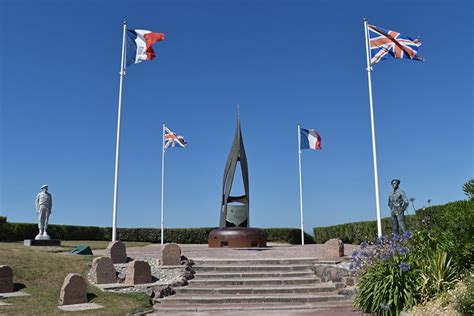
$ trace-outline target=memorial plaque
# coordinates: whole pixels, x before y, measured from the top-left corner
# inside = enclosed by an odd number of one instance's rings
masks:
[[[234,205],[231,204],[227,205],[227,214],[226,221],[231,223],[238,227],[248,219],[248,206],[246,205]]]

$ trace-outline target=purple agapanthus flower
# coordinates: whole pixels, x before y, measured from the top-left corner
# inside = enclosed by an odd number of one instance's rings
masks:
[[[405,272],[409,271],[410,269],[410,265],[404,262],[401,262],[399,266],[402,271]]]
[[[399,254],[401,255],[405,255],[409,252],[408,248],[404,247],[401,247],[399,250]]]
[[[361,249],[366,249],[368,245],[365,241],[361,243],[360,246]]]

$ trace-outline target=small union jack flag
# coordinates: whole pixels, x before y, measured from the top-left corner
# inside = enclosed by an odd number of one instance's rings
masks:
[[[423,61],[425,60],[417,54],[419,46],[421,46],[421,43],[419,39],[413,39],[402,35],[395,31],[388,30],[372,25],[368,25],[370,42],[371,60],[371,64],[376,64],[381,60],[387,58],[387,55],[391,55],[395,58],[404,59],[409,59]]]
[[[171,147],[175,147],[177,143],[180,147],[186,147],[187,144],[183,136],[179,136],[177,135],[166,127],[165,128],[165,133],[164,138],[165,144],[164,148],[166,149],[171,146]]]

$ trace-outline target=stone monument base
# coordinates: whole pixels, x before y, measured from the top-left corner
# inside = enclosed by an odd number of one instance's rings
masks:
[[[61,246],[61,240],[57,239],[28,239],[24,240],[24,246]]]
[[[265,232],[261,229],[257,228],[237,227],[228,227],[226,228],[221,228],[215,229],[211,231],[208,237],[208,246],[211,248],[217,248],[221,247],[236,248],[264,247],[266,247],[267,238]]]

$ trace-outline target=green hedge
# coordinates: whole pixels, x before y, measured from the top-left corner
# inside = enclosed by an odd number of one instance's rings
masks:
[[[301,230],[293,228],[265,228],[264,230],[267,235],[267,241],[272,242],[283,242],[293,244],[301,244]],[[310,235],[304,232],[304,240],[305,244],[315,244],[314,238]]]
[[[165,237],[165,241],[168,241],[183,244],[206,244],[208,241],[208,235],[215,227],[206,227],[204,228],[173,228],[165,229],[164,233]],[[119,239],[123,241],[139,241],[157,243],[161,243],[160,235],[161,233],[159,228],[122,228],[118,230]],[[291,228],[265,228],[264,231],[267,235],[267,242],[283,242],[293,244],[301,244],[301,232],[299,229]],[[311,235],[305,233],[305,244],[311,244],[315,242]]]
[[[111,227],[59,225],[48,225],[48,234],[56,239],[69,240],[111,240]],[[164,230],[165,241],[174,242],[182,244],[206,244],[208,241],[208,236],[213,227],[206,227],[202,228],[169,228]],[[37,224],[0,222],[0,241],[20,241],[34,238],[38,232]],[[126,241],[136,241],[156,243],[160,243],[161,232],[159,228],[117,228],[117,235],[119,240]],[[284,242],[292,244],[301,244],[301,234],[299,229],[293,228],[266,228],[264,230],[267,235],[268,242]],[[314,243],[313,237],[305,233],[305,244]]]
[[[417,210],[416,215],[411,215],[405,216],[405,220],[408,230],[415,230],[418,228],[424,228],[437,229],[441,231],[447,231],[453,234],[456,240],[461,244],[471,245],[468,249],[474,249],[473,241],[474,221],[474,200],[469,201],[458,201],[423,209]],[[318,227],[314,228],[315,243],[323,243],[332,238],[340,238],[344,243],[359,244],[363,241],[374,240],[377,235],[377,228],[376,221],[363,221],[325,227]],[[381,220],[383,235],[390,235],[392,231],[391,226],[391,218],[388,217]]]
[[[435,235],[448,234],[452,240],[454,244],[450,254],[457,262],[468,268],[474,265],[474,200],[458,201],[417,211],[417,215],[422,227],[429,230]]]
[[[364,221],[360,222],[356,222],[325,227],[318,227],[314,228],[314,239],[317,244],[321,244],[332,238],[340,238],[344,243],[353,244],[360,244],[362,241],[373,240],[377,237],[377,226],[376,221]],[[390,235],[392,231],[391,224],[391,218],[382,218],[381,222],[383,235]],[[405,216],[405,222],[408,230],[412,230],[416,227],[417,221],[417,217],[414,215]]]
[[[109,228],[86,226],[58,225],[48,225],[48,234],[56,239],[69,240],[111,240],[111,229]],[[25,239],[33,239],[38,233],[38,225],[29,223],[15,223],[5,222],[0,224],[0,241],[21,241]]]
[[[208,242],[207,239],[210,232],[215,228],[208,227],[204,228],[172,228],[164,229],[164,240],[167,242],[173,242],[183,244],[203,244]],[[118,239],[125,241],[136,241],[156,243],[161,243],[161,230],[158,228],[118,228]]]

